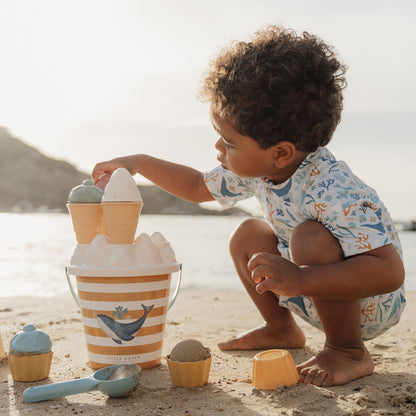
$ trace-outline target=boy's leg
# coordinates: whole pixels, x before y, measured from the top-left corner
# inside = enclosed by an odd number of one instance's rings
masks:
[[[230,238],[230,252],[240,278],[248,293],[265,320],[264,324],[218,345],[221,350],[236,350],[278,348],[298,348],[303,346],[305,342],[305,336],[296,323],[290,311],[280,306],[278,298],[271,291],[260,295],[255,291],[255,284],[251,278],[251,274],[246,265],[254,253],[265,252],[279,254],[277,247],[278,242],[271,227],[264,221],[256,219],[250,219],[241,223]]]
[[[361,334],[360,305],[360,300],[339,301],[317,298],[310,298],[322,323],[326,338],[323,350],[314,357],[298,366],[301,382],[326,386],[346,384],[344,383],[372,373],[374,367],[372,359],[363,342]],[[309,221],[298,226],[293,232],[290,243],[291,258],[297,265],[327,264],[345,260],[339,243],[323,225],[313,221]]]

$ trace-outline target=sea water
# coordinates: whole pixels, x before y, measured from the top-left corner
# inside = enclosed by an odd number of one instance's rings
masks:
[[[64,267],[68,265],[76,244],[75,237],[69,215],[53,213],[18,214],[0,213],[0,228],[1,232],[0,245],[0,297],[29,295],[33,296],[48,297],[69,293]],[[244,218],[232,216],[204,216],[142,215],[139,220],[138,233],[144,232],[150,234],[155,231],[160,231],[171,244],[176,254],[178,262],[182,263],[183,271],[181,290],[195,289],[200,290],[208,289],[219,290],[244,290],[235,272],[228,250],[228,240],[231,233]],[[416,232],[399,232],[403,247],[406,272],[406,289],[416,291]],[[177,275],[173,275],[173,284],[176,280]]]

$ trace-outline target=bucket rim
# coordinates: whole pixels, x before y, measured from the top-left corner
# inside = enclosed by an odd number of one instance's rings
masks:
[[[152,265],[148,265],[128,267],[87,267],[72,265],[67,266],[67,271],[69,275],[91,277],[123,277],[144,276],[148,276],[166,274],[177,272],[181,269],[181,263],[170,263],[172,264]]]

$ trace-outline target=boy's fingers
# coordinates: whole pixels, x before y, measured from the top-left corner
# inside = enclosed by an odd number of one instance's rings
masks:
[[[262,264],[253,269],[251,273],[252,278],[255,283],[259,283],[262,279],[273,277],[276,273],[276,269],[274,269],[267,265]]]
[[[257,293],[261,294],[265,293],[265,292],[273,289],[273,281],[270,279],[267,279],[263,280],[259,283],[256,285],[256,289]]]
[[[109,181],[111,174],[103,174],[95,181],[95,185],[104,190],[104,189]]]
[[[106,162],[103,162],[97,163],[93,169],[92,173],[92,177],[94,181],[95,182],[99,180],[100,180],[103,175],[108,175],[110,176],[117,167],[110,161]]]
[[[248,263],[248,267],[250,271],[252,271],[257,267],[260,265],[264,264],[268,265],[272,265],[277,263],[279,256],[278,256],[268,253],[260,252],[262,253],[255,253],[250,259]]]

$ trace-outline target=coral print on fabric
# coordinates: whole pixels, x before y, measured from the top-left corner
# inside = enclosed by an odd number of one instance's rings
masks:
[[[238,201],[255,196],[259,202],[266,220],[271,224],[279,241],[278,248],[284,258],[289,258],[289,244],[291,233],[296,226],[305,221],[312,220],[322,223],[338,240],[346,257],[366,252],[391,243],[402,257],[401,247],[392,219],[375,191],[354,175],[345,162],[337,160],[326,147],[322,147],[306,157],[297,170],[286,182],[276,185],[264,178],[241,178],[221,167],[217,167],[213,171],[205,173],[205,183],[216,200],[224,206],[229,207]],[[385,331],[390,326],[397,322],[405,303],[403,287],[394,293],[365,299],[366,303],[362,302],[362,314],[363,334],[364,338],[371,338]],[[307,297],[288,298],[281,297],[280,302],[315,326],[320,327],[319,318],[310,316],[315,312]]]

